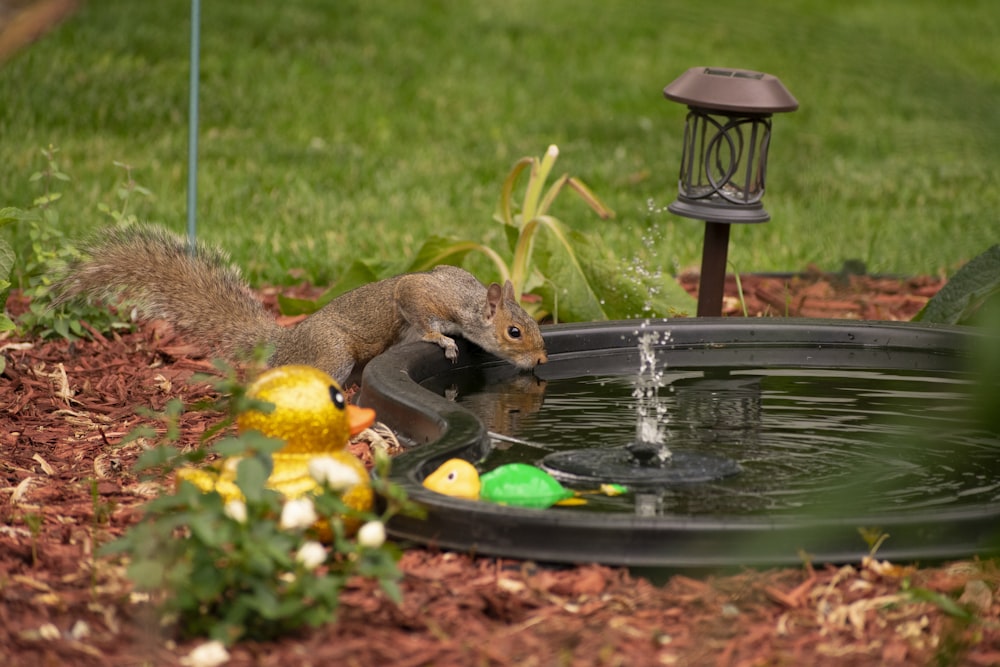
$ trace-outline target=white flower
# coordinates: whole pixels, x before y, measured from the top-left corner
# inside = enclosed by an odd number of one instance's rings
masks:
[[[305,529],[312,525],[317,521],[317,517],[313,503],[311,499],[306,497],[289,500],[283,505],[279,524],[282,529],[289,530]]]
[[[385,527],[381,521],[370,521],[361,526],[358,532],[357,537],[358,543],[365,547],[372,548],[379,548],[384,543],[386,538]]]
[[[230,655],[223,644],[217,640],[213,640],[200,645],[194,649],[186,656],[180,659],[180,663],[188,667],[217,667],[229,661]]]
[[[343,492],[361,482],[359,475],[353,468],[328,456],[320,456],[312,459],[308,465],[309,474],[320,484],[326,484],[332,491]]]
[[[297,561],[301,563],[308,569],[312,570],[325,562],[327,555],[326,549],[318,541],[307,541],[298,550],[295,557]]]
[[[224,507],[224,514],[233,520],[241,524],[246,523],[247,517],[247,509],[243,500],[235,499],[226,503]]]
[[[231,475],[235,476],[237,473],[237,468],[243,457],[231,457],[224,460],[222,464],[222,471],[224,475]]]

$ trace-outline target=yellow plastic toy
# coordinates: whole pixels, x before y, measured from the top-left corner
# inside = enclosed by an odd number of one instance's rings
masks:
[[[373,504],[373,495],[367,470],[360,460],[345,449],[350,437],[374,424],[375,414],[373,410],[348,404],[341,388],[329,375],[313,367],[302,365],[286,365],[267,370],[248,387],[247,396],[272,403],[275,408],[269,413],[249,411],[238,416],[237,425],[239,432],[255,429],[269,437],[284,440],[286,445],[272,455],[274,467],[267,486],[278,491],[288,498],[297,498],[315,490],[318,484],[308,472],[309,462],[319,456],[330,457],[354,470],[361,481],[344,491],[342,498],[347,506],[360,511],[370,510]],[[216,490],[227,501],[243,497],[235,482],[237,460],[226,460],[214,469],[182,469],[177,472],[178,483],[186,479],[205,492]]]
[[[464,459],[450,459],[440,466],[423,480],[422,485],[427,488],[437,493],[453,497],[471,500],[478,500],[480,496],[481,481],[479,473],[473,464]]]

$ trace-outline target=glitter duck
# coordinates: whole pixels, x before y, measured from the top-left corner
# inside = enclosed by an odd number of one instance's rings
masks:
[[[373,505],[373,494],[368,473],[362,461],[345,449],[350,438],[372,425],[375,419],[375,411],[348,404],[341,387],[327,374],[313,367],[301,365],[287,365],[270,369],[261,374],[247,389],[248,397],[273,404],[275,409],[267,413],[255,410],[246,411],[237,418],[238,432],[256,430],[268,437],[283,440],[286,444],[272,455],[273,469],[266,486],[281,493],[288,499],[297,499],[316,490],[318,486],[314,473],[317,461],[331,459],[354,473],[341,498],[349,508],[359,511],[369,511]],[[187,480],[204,492],[217,491],[226,502],[240,498],[242,494],[236,484],[236,458],[231,458],[212,468],[186,468],[178,471],[178,481]]]

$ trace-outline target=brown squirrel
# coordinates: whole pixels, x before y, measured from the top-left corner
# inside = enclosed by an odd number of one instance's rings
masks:
[[[108,229],[84,246],[85,258],[74,264],[57,286],[57,304],[81,295],[107,300],[120,296],[134,303],[142,317],[164,319],[208,352],[232,359],[245,355],[262,343],[274,346],[268,365],[307,364],[327,372],[342,384],[355,378],[367,362],[397,343],[424,340],[441,346],[447,358],[456,361],[459,350],[450,335],[458,335],[525,370],[548,361],[538,324],[517,303],[511,283],[484,285],[463,269],[443,264],[428,272],[405,274],[367,284],[339,296],[292,328],[281,327],[256,297],[224,251],[200,243],[192,245],[186,239],[155,226],[136,225]]]

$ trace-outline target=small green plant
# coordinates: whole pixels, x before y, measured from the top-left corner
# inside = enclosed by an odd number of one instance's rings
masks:
[[[963,604],[957,599],[947,594],[921,587],[911,587],[909,580],[903,580],[901,588],[915,602],[924,602],[936,606],[946,617],[939,633],[939,641],[931,664],[943,666],[962,664],[964,656],[972,646],[982,639],[980,635],[978,639],[976,629],[984,621],[975,610],[968,605]]]
[[[891,536],[878,527],[858,527],[859,534],[865,542],[868,547],[870,557],[874,557],[883,544]]]
[[[307,626],[315,626],[334,619],[341,591],[348,578],[358,575],[375,579],[390,598],[399,601],[398,548],[385,541],[384,523],[395,513],[416,511],[398,488],[387,482],[387,461],[381,459],[371,485],[385,501],[382,513],[354,511],[342,501],[343,487],[330,476],[323,476],[317,493],[289,501],[265,485],[272,466],[271,454],[284,444],[252,431],[224,438],[208,449],[236,462],[236,481],[243,499],[224,499],[217,491],[203,492],[186,480],[145,505],[144,518],[117,541],[104,546],[102,555],[125,554],[129,557],[127,572],[137,589],[148,593],[183,636],[206,636],[229,645],[243,637],[270,638]],[[162,443],[141,455],[136,467],[144,472],[154,471],[165,481],[172,470],[206,456],[202,447],[183,455],[176,449],[178,410],[176,403],[163,418],[168,425]],[[232,370],[220,364],[228,377],[214,379],[217,388],[234,392],[225,401],[228,415],[212,433],[230,424],[242,409],[270,407],[247,398]],[[354,537],[345,527],[345,520],[361,526]],[[149,435],[148,429],[134,435]]]
[[[136,182],[132,174],[133,166],[119,161],[113,161],[114,165],[125,171],[125,178],[117,187],[115,194],[119,202],[119,208],[114,208],[105,203],[98,203],[98,210],[108,216],[118,225],[130,225],[138,222],[137,216],[129,210],[130,202],[136,194],[148,197],[152,195],[151,191]]]
[[[31,542],[32,564],[34,566],[38,564],[37,542],[41,532],[41,528],[44,517],[40,512],[29,512],[24,515],[23,519],[29,530],[31,535]]]
[[[105,537],[99,534],[101,527],[105,527],[109,524],[117,504],[112,500],[105,500],[100,493],[97,479],[88,479],[91,499],[92,514],[89,532],[91,545],[90,554],[90,568],[91,590],[92,594],[96,592],[98,584],[97,552]]]
[[[693,301],[675,280],[627,268],[611,252],[599,237],[575,231],[549,212],[561,192],[569,191],[577,195],[603,220],[615,215],[580,179],[564,174],[547,184],[558,155],[558,148],[552,145],[542,158],[524,157],[517,161],[503,182],[496,220],[503,224],[510,255],[475,241],[432,236],[421,247],[405,271],[424,271],[442,263],[461,264],[469,253],[478,252],[490,260],[502,280],[511,280],[518,301],[537,318],[551,316],[557,320],[578,321],[675,314],[692,311]],[[379,278],[379,272],[358,260],[332,289],[322,295],[316,302],[288,299],[281,300],[282,310],[289,314],[314,311],[336,296],[358,285]],[[527,172],[528,177],[520,203],[516,199],[517,187],[522,175]],[[527,301],[522,298],[527,292],[539,297],[541,301]]]
[[[86,321],[95,329],[105,331],[132,327],[130,323],[115,318],[108,309],[92,307],[84,303],[75,303],[51,308],[52,285],[67,263],[79,256],[74,244],[69,242],[61,230],[59,205],[64,199],[57,185],[70,181],[70,177],[62,171],[58,162],[58,148],[51,145],[41,150],[45,163],[42,169],[30,175],[29,181],[38,184],[42,191],[27,209],[12,207],[0,209],[0,226],[17,224],[26,228],[27,248],[21,250],[20,259],[10,243],[0,238],[0,308],[4,305],[13,281],[13,269],[18,265],[19,285],[30,299],[29,310],[17,322],[23,330],[43,338],[58,336],[68,339],[86,338],[90,335],[81,321]],[[126,181],[116,190],[122,206],[114,211],[103,205],[102,209],[122,224],[135,217],[128,214],[129,199],[134,194],[149,194],[148,190],[136,184],[131,175],[131,167],[115,162],[126,170]],[[0,332],[13,329],[15,325],[7,315],[0,317]]]
[[[13,249],[5,239],[0,238],[0,334],[13,330],[15,326],[14,322],[6,313],[5,308],[11,285],[10,279],[16,257]],[[0,226],[15,221],[8,217],[8,209],[2,209],[0,213]],[[0,372],[3,372],[3,358],[0,356]]]
[[[89,484],[92,506],[92,525],[95,531],[100,526],[107,525],[116,507],[116,502],[104,500],[101,495],[98,486],[98,481],[95,479],[90,479]]]
[[[736,267],[732,262],[728,262],[729,266],[732,267],[734,277],[739,301],[743,316],[748,318],[748,310],[746,301],[739,272]]]

